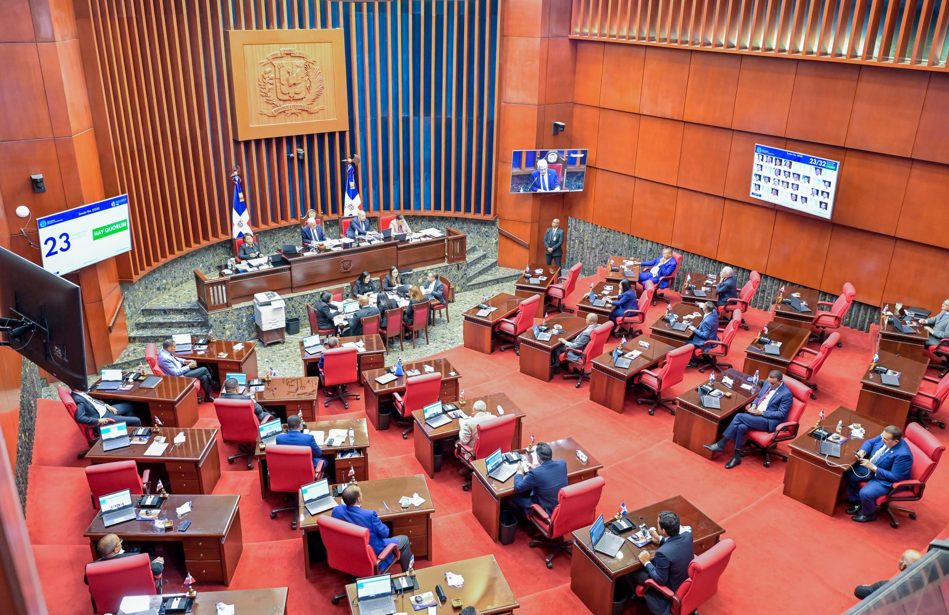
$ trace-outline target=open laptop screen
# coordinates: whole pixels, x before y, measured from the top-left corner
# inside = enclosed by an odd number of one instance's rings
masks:
[[[375,597],[387,595],[392,593],[392,588],[389,574],[357,579],[357,599],[362,600],[371,599]]]
[[[328,479],[324,479],[305,485],[301,489],[304,502],[308,502],[316,500],[329,494],[329,490]]]
[[[359,303],[355,301],[351,302],[348,302],[343,305],[343,314],[349,314],[354,312],[359,309]]]
[[[282,431],[282,425],[279,420],[275,420],[270,422],[263,424],[259,426],[259,431],[261,439],[269,437]]]
[[[497,467],[502,463],[502,453],[500,448],[486,458],[486,469],[489,474]]]
[[[226,373],[226,379],[234,379],[238,381],[239,386],[246,386],[247,382],[247,374],[243,373]]]
[[[172,338],[176,345],[190,347],[192,343],[192,339],[190,334],[176,334],[172,336]]]
[[[304,338],[303,341],[304,347],[307,348],[319,345],[321,343],[319,335],[314,335]]]
[[[107,513],[116,510],[132,505],[131,495],[129,489],[125,489],[125,490],[102,496],[99,497],[100,508],[103,513]]]
[[[442,401],[438,401],[423,407],[423,417],[427,420],[436,416],[441,413],[442,409]]]
[[[596,545],[602,537],[605,531],[605,524],[603,515],[601,514],[592,526],[590,531],[592,544]]]
[[[100,426],[100,434],[103,440],[111,440],[127,434],[126,424],[118,422],[111,424]]]
[[[118,369],[103,369],[100,373],[102,381],[111,382],[121,381],[123,378],[123,374],[122,370]]]

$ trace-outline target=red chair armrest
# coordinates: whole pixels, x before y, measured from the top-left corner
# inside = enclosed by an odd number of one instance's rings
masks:
[[[910,479],[911,480],[900,481],[893,484],[890,490],[885,497],[886,501],[916,500],[921,498],[925,484],[918,480]]]
[[[719,340],[706,340],[703,345],[703,352],[707,352],[710,349],[714,347],[719,346],[723,347],[727,352],[728,346],[723,342]]]
[[[655,582],[653,579],[649,578],[646,581],[643,587],[646,588],[651,588],[658,591],[671,600],[675,598],[675,593],[670,588],[662,586]]]
[[[808,354],[815,355],[815,356],[821,354],[817,351],[807,347],[802,347],[799,352]]]
[[[314,467],[315,477],[318,480],[322,478],[326,463],[325,459],[319,459]]]
[[[394,543],[389,543],[377,556],[376,566],[377,570],[381,564],[393,551],[397,552],[397,545]]]
[[[629,309],[624,311],[622,318],[628,318],[632,316],[638,316],[643,319],[644,315],[644,310],[635,310]]]
[[[533,504],[528,511],[528,518],[532,520],[535,518],[542,522],[544,524],[549,526],[550,522],[550,517],[546,512],[541,506],[537,504]]]
[[[558,283],[563,283],[567,282],[568,278],[565,276],[558,276]]]
[[[646,369],[641,371],[639,375],[647,374],[653,377],[657,380],[657,391],[661,391],[663,387],[662,386],[662,377],[651,370]],[[641,376],[640,379],[641,381]]]
[[[778,425],[773,435],[773,442],[776,442],[796,437],[799,427],[799,423],[795,422],[786,422]]]
[[[150,480],[150,468],[143,471],[141,478],[142,482],[143,492],[147,494],[149,491],[148,487]]]
[[[469,454],[473,454],[473,448],[471,445],[465,444],[459,441],[456,442],[456,447]]]
[[[933,376],[931,376],[927,375],[923,377],[923,380],[933,383],[938,384],[940,381],[940,379]]]
[[[932,394],[921,391],[920,390],[917,394],[917,395],[930,399],[936,404],[940,403],[940,399]]]
[[[725,305],[726,309],[735,307],[737,306],[741,308],[742,312],[746,312],[748,308],[748,302],[739,298],[731,298],[733,299],[728,299]]]
[[[805,371],[806,375],[805,377],[809,380],[812,376],[812,371],[811,367],[797,360],[791,360],[790,364],[796,365]]]
[[[822,301],[818,301],[817,304],[817,309],[826,308],[829,310],[833,308],[834,303],[832,302]]]

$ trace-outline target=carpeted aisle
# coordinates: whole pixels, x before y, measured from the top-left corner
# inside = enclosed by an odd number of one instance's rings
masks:
[[[849,521],[842,504],[830,518],[782,495],[784,465],[778,460],[765,469],[759,457],[749,457],[735,470],[724,470],[725,458],[708,461],[671,442],[673,417],[661,409],[652,417],[630,397],[621,416],[589,401],[589,382],[576,390],[574,381],[541,382],[520,374],[514,351],[498,352],[489,357],[459,347],[443,353],[459,371],[467,397],[504,390],[526,413],[524,437],[550,440],[571,436],[603,464],[607,485],[598,510],[611,516],[625,499],[629,510],[677,495],[684,496],[719,522],[739,545],[715,597],[702,608],[703,615],[761,612],[764,599],[770,614],[839,614],[854,603],[853,586],[893,576],[899,554],[906,548],[922,549],[949,526],[949,469],[938,469],[923,500],[914,506],[920,516],[915,522],[905,517],[896,531],[884,521],[862,525]],[[51,615],[78,615],[92,612],[81,576],[90,553],[81,534],[94,515],[77,450],[83,445],[59,401],[40,400],[33,465],[31,469],[27,522]],[[230,589],[290,586],[290,612],[346,613],[347,606],[332,607],[330,600],[346,579],[322,565],[314,565],[310,580],[304,577],[300,534],[291,530],[287,512],[271,521],[270,510],[284,503],[279,495],[260,500],[257,470],[248,471],[245,463],[226,464],[235,447],[220,442],[223,475],[214,493],[240,494],[245,549]],[[444,468],[429,485],[435,505],[434,564],[494,553],[521,604],[520,614],[583,613],[585,609],[570,590],[570,561],[560,556],[550,572],[544,565],[545,550],[528,548],[529,532],[520,530],[515,544],[504,548],[489,539],[471,513],[469,493],[463,491],[457,463],[448,454]],[[835,349],[820,375],[818,399],[810,403],[802,423],[812,424],[820,411],[856,405],[860,377],[871,356],[875,334],[843,330],[844,348]],[[396,427],[370,434],[373,478],[423,473],[408,439]],[[751,331],[740,331],[728,360],[740,368],[747,345],[770,315],[754,309],[746,318]],[[321,417],[364,417],[364,400],[351,401],[349,411],[336,403],[325,409],[320,400]],[[181,590],[182,562],[168,562],[169,591]],[[199,427],[218,426],[211,404],[201,406]],[[685,382],[672,391],[679,393],[709,377],[689,369]],[[647,316],[647,325],[662,315],[662,302]],[[949,441],[946,432],[935,429],[938,438]],[[198,591],[220,588],[202,583]],[[579,289],[587,288],[589,279],[578,282]],[[431,565],[421,559],[419,569]]]

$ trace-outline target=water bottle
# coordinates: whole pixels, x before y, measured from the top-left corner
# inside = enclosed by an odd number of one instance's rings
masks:
[[[756,387],[759,381],[759,372],[760,371],[756,370],[753,377],[753,385]]]
[[[350,447],[354,445],[354,440],[355,436],[354,434],[354,430],[351,426],[348,433]]]

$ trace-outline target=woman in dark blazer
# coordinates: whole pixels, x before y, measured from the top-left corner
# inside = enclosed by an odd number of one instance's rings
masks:
[[[383,279],[383,292],[395,292],[396,288],[404,284],[397,267],[396,266],[392,266],[388,275]]]
[[[389,296],[383,293],[378,295],[376,299],[376,305],[380,312],[380,328],[385,329],[387,328],[387,311],[398,308],[397,303],[390,299]]]
[[[378,290],[375,286],[368,271],[364,271],[354,283],[353,290],[355,296],[360,296],[378,292]]]
[[[408,326],[411,326],[414,322],[414,312],[413,307],[414,305],[428,301],[423,294],[418,286],[412,285],[409,291],[409,305],[405,307],[405,311],[403,317],[403,323]]]
[[[611,300],[612,310],[609,317],[615,326],[618,318],[622,317],[626,310],[638,310],[638,301],[637,296],[630,283],[626,278],[620,281],[620,292],[616,298]]]
[[[316,310],[319,330],[324,330],[335,329],[335,324],[332,319],[340,313],[330,303],[332,296],[328,291],[322,291],[314,306]]]

